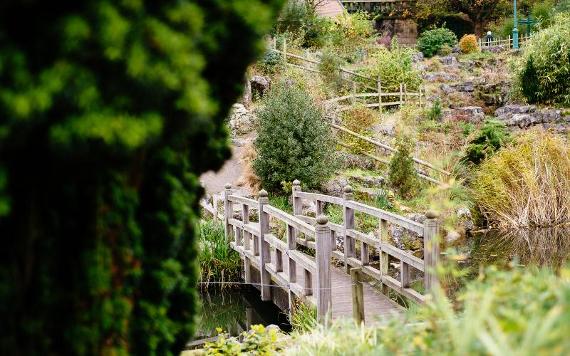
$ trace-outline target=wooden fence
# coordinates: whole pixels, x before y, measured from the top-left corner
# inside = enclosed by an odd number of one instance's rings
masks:
[[[483,37],[478,39],[478,43],[480,48],[498,47],[510,48],[508,49],[513,48],[513,40],[512,36],[508,36],[507,38],[495,37],[489,40]],[[525,44],[533,35],[528,35],[520,34],[519,37],[519,45],[521,46]]]
[[[436,167],[430,163],[415,157],[411,157],[416,165],[416,170],[420,178],[434,184],[441,184],[443,183],[439,180],[431,176],[435,174],[440,174],[446,177],[451,176],[451,173],[442,169]],[[396,149],[384,143],[379,142],[350,130],[334,122],[334,118],[329,117],[329,124],[332,128],[345,133],[358,139],[371,144],[382,150],[386,151],[391,155],[397,151]],[[364,151],[361,151],[360,153],[376,161],[388,165],[390,160],[384,159]],[[336,143],[347,148],[351,148],[350,146],[337,139]]]
[[[231,185],[226,185],[224,193],[224,220],[226,237],[232,248],[239,253],[244,262],[245,282],[254,284],[252,266],[259,271],[261,296],[262,300],[271,300],[272,286],[278,286],[287,292],[290,311],[293,305],[295,295],[316,305],[318,321],[322,323],[329,319],[333,300],[331,293],[331,263],[333,258],[343,262],[347,272],[356,267],[352,274],[360,276],[356,284],[362,283],[362,276],[380,282],[385,292],[389,289],[420,303],[425,302],[425,295],[411,288],[410,272],[413,268],[424,273],[424,287],[427,293],[437,285],[438,281],[433,271],[440,255],[437,241],[438,225],[435,214],[428,214],[423,224],[408,219],[399,215],[354,201],[351,188],[346,186],[343,198],[301,191],[300,182],[295,180],[292,188],[293,214],[289,214],[270,205],[266,191],[260,191],[258,201],[232,194]],[[388,240],[388,228],[390,224],[399,226],[423,238],[424,258],[419,258],[390,244]],[[362,213],[378,219],[379,237],[359,231],[355,227],[355,213]],[[330,223],[324,214],[326,203],[343,207],[343,222],[339,224]],[[388,276],[388,266],[391,258],[400,262],[400,280]],[[303,199],[316,202],[316,217],[305,216],[302,209]],[[358,296],[358,288],[353,288],[353,311],[363,310],[362,295]],[[285,225],[285,237],[278,236],[273,232],[271,222]],[[337,248],[337,238],[343,239],[344,245],[342,251]],[[257,222],[250,221],[252,211],[256,212]],[[370,258],[376,254],[379,258],[379,263]],[[346,288],[350,289],[352,283],[347,283]],[[304,252],[297,247],[304,246]]]
[[[409,92],[406,84],[400,83],[398,92],[384,92],[382,86],[381,82],[378,78],[377,83],[377,91],[369,93],[356,93],[356,85],[353,85],[353,93],[345,96],[330,99],[325,101],[325,104],[330,104],[335,103],[339,104],[346,101],[350,102],[351,105],[355,104],[358,99],[365,99],[364,106],[368,108],[379,108],[380,110],[384,107],[401,106],[413,100],[418,103],[421,108],[423,105],[423,99],[425,96],[425,90],[420,86],[417,92]],[[339,111],[344,111],[350,108],[350,106],[342,106],[342,104]],[[370,98],[374,98],[377,102],[369,103],[365,102]]]

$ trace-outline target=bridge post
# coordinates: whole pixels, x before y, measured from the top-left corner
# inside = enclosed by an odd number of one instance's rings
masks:
[[[426,214],[426,219],[424,223],[424,261],[425,265],[424,278],[424,283],[426,291],[430,292],[439,287],[439,281],[436,272],[436,268],[439,262],[440,252],[439,229],[438,214],[432,211],[428,211]]]
[[[317,284],[316,288],[317,292],[317,318],[320,324],[324,324],[330,321],[330,313],[332,305],[331,280],[331,250],[330,227],[328,224],[328,218],[322,214],[317,217],[316,234],[315,238],[316,244],[316,273]]]
[[[344,245],[344,256],[346,272],[350,274],[350,266],[347,259],[355,256],[355,242],[353,238],[347,236],[347,230],[350,230],[354,228],[354,210],[346,206],[346,202],[353,199],[353,195],[351,185],[344,186],[343,201],[343,223]]]
[[[352,299],[353,317],[356,323],[359,325],[365,322],[364,307],[363,285],[361,275],[361,268],[351,268],[350,273],[352,284]]]
[[[302,199],[296,195],[296,193],[301,191],[301,188],[300,181],[296,179],[293,181],[292,190],[292,196],[293,212],[293,216],[302,215]]]
[[[232,231],[232,227],[229,223],[229,219],[233,218],[233,202],[229,201],[229,197],[231,194],[231,184],[225,184],[224,197],[224,220],[225,234],[226,242],[229,244],[231,240]],[[217,214],[217,212],[214,213]]]
[[[259,266],[261,289],[261,298],[263,301],[267,301],[271,300],[271,287],[270,289],[271,278],[269,273],[266,269],[265,263],[270,262],[270,246],[265,240],[265,236],[269,231],[269,215],[264,211],[263,207],[269,203],[267,190],[260,190],[258,197],[259,206],[258,210],[259,218],[259,244],[260,254]]]

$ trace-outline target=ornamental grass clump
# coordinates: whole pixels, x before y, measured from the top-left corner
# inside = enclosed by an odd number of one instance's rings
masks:
[[[231,248],[226,240],[224,232],[224,227],[221,222],[217,222],[213,220],[200,220],[200,230],[199,243],[200,251],[199,256],[202,288],[208,287],[210,282],[219,282],[218,286],[225,287],[226,283],[237,282],[239,278],[241,265],[241,260],[239,254]]]
[[[570,150],[567,142],[554,134],[545,131],[535,130],[522,135],[512,144],[500,150],[491,158],[481,164],[472,181],[473,195],[482,212],[491,224],[504,228],[550,227],[559,225],[570,224]]]
[[[480,48],[477,41],[477,37],[475,35],[471,34],[469,35],[465,35],[460,39],[459,44],[460,49],[462,53],[466,54],[473,53],[480,51]]]
[[[405,199],[411,198],[416,194],[419,189],[419,180],[418,175],[415,169],[412,155],[413,153],[414,143],[410,137],[402,135],[396,138],[396,147],[397,151],[393,154],[389,164],[388,180],[392,189],[394,189],[399,196]]]

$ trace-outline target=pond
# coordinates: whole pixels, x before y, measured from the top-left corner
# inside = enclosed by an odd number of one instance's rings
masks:
[[[471,266],[477,266],[496,265],[499,267],[505,267],[509,265],[514,261],[523,266],[531,265],[546,266],[557,269],[568,262],[570,258],[570,227],[566,227],[556,228],[504,231],[490,230],[486,232],[477,234],[472,238],[471,253]]]
[[[265,302],[261,301],[260,294],[258,290],[250,286],[245,286],[238,288],[234,288],[222,290],[215,288],[207,289],[200,292],[202,304],[202,308],[197,330],[194,340],[201,340],[213,337],[218,334],[216,330],[219,327],[234,336],[240,334],[242,331],[249,330],[251,325],[261,324],[266,326],[273,324],[278,326],[282,331],[289,332],[291,329],[287,315],[271,302]]]

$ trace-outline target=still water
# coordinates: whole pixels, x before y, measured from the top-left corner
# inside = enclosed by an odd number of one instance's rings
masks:
[[[244,287],[221,290],[214,288],[201,291],[200,295],[202,303],[202,309],[198,326],[197,332],[194,339],[198,340],[216,336],[217,334],[216,328],[221,328],[232,335],[237,335],[246,330],[249,330],[251,325],[261,324],[266,326],[273,324],[279,326],[282,331],[289,332],[291,329],[287,315],[283,312],[271,302],[265,302],[261,301],[259,291],[249,285]]]
[[[473,237],[471,247],[471,266],[477,266],[496,265],[500,267],[506,266],[510,264],[514,261],[518,264],[525,266],[534,265],[550,267],[557,269],[569,262],[570,258],[570,227],[562,227],[560,228],[537,229],[504,231],[491,230],[484,233],[477,234]]]

